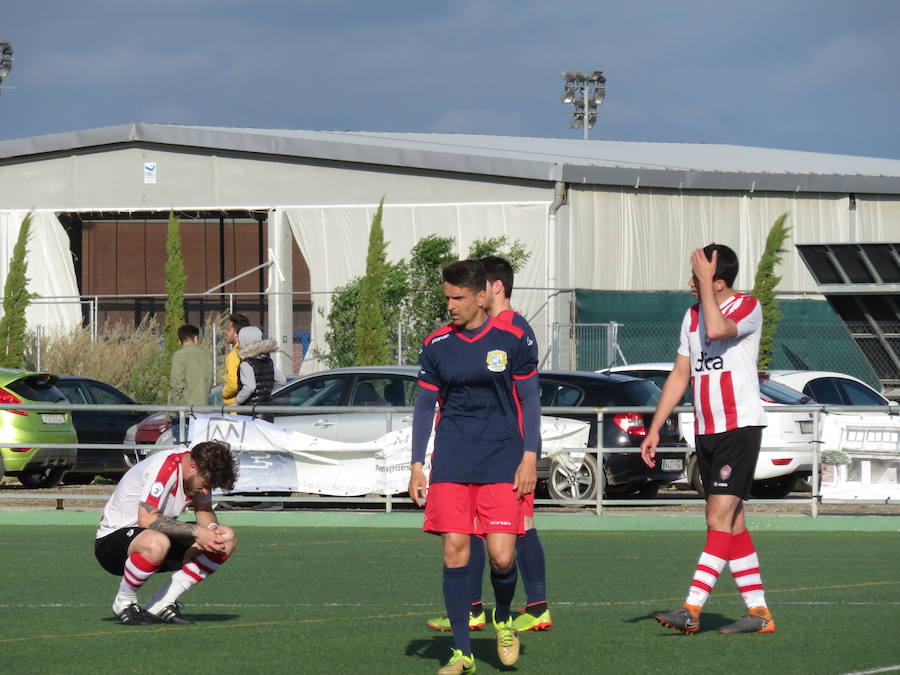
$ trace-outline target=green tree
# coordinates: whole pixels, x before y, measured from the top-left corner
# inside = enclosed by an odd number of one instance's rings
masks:
[[[0,320],[0,367],[21,369],[25,368],[26,324],[25,311],[35,294],[28,292],[27,261],[27,244],[30,233],[32,216],[29,212],[22,222],[10,262],[7,276],[4,287],[3,308],[3,316]]]
[[[783,247],[791,228],[785,225],[789,213],[785,212],[774,223],[768,234],[764,250],[758,263],[752,295],[760,301],[763,314],[763,325],[759,351],[758,366],[759,370],[765,370],[774,359],[774,339],[778,325],[783,316],[778,306],[775,290],[782,277],[775,275],[775,269],[786,251]]]
[[[468,259],[479,259],[491,255],[499,256],[507,259],[516,274],[522,269],[530,256],[523,243],[517,240],[510,245],[507,235],[476,240],[470,245]]]
[[[457,259],[453,238],[428,235],[417,242],[412,248],[408,265],[407,293],[404,299],[401,323],[403,350],[403,362],[411,364],[417,363],[419,349],[425,336],[447,321],[446,300],[443,293],[442,268]]]
[[[383,197],[374,216],[370,230],[365,276],[360,280],[358,317],[355,328],[355,365],[377,365],[386,363],[388,358],[387,331],[384,306],[386,271],[386,246],[382,224],[383,206]]]
[[[174,213],[170,212],[167,231],[167,241],[166,245],[167,257],[165,268],[165,288],[167,296],[165,304],[165,316],[164,335],[166,352],[169,357],[181,347],[176,332],[185,323],[184,304],[184,291],[187,278],[182,255],[182,242],[180,232],[180,221]]]

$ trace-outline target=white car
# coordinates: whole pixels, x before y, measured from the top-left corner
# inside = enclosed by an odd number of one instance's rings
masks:
[[[782,412],[767,411],[768,425],[763,432],[761,449],[754,475],[753,498],[783,498],[792,490],[799,479],[805,479],[811,475],[812,467],[813,416],[811,412],[798,411]],[[782,405],[800,405],[811,402],[811,397],[761,373],[760,388],[762,403],[767,406]],[[673,368],[672,362],[625,365],[614,367],[608,370],[654,381],[661,388]],[[690,446],[694,446],[694,413],[679,413],[679,422],[684,439]],[[692,487],[702,493],[696,462],[693,455],[688,468],[687,477]],[[692,406],[692,397],[689,386],[680,405]]]

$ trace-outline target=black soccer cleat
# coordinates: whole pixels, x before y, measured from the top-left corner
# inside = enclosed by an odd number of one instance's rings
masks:
[[[123,610],[117,614],[119,621],[124,625],[135,626],[146,625],[154,623],[154,618],[136,603],[131,603]]]
[[[194,621],[182,615],[179,603],[175,602],[162,608],[157,614],[153,615],[158,621],[169,624],[187,625],[194,624]]]

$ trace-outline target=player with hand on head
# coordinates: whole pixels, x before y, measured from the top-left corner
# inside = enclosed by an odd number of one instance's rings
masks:
[[[443,269],[444,290],[452,323],[427,336],[420,354],[419,393],[415,404],[409,494],[417,505],[426,507],[424,531],[441,535],[443,548],[443,592],[455,646],[450,661],[438,672],[444,675],[475,672],[469,632],[469,562],[471,534],[483,535],[486,540],[496,604],[492,622],[496,632],[498,657],[504,665],[513,665],[519,658],[519,644],[510,611],[516,584],[516,538],[523,534],[522,499],[534,490],[540,427],[540,407],[536,359],[521,328],[488,316],[485,310],[487,277],[479,260],[454,262]],[[437,402],[440,409],[434,437],[430,486],[423,471],[426,448],[432,429]]]
[[[174,624],[189,624],[194,622],[181,614],[178,599],[181,594],[216,571],[234,552],[237,542],[232,528],[218,524],[211,502],[211,491],[217,488],[232,489],[237,477],[237,463],[228,444],[217,441],[197,443],[192,449],[158,452],[136,464],[123,476],[105,507],[95,542],[95,555],[101,566],[111,574],[123,577],[111,608],[122,624],[143,625],[157,621]],[[172,577],[152,596],[144,609],[138,602],[137,592],[152,575],[160,571],[174,571]],[[177,520],[188,504],[195,512],[196,522],[184,522]]]
[[[523,510],[525,536],[516,540],[516,561],[526,590],[526,606],[514,620],[514,626],[517,631],[548,630],[553,624],[546,600],[546,568],[543,548],[534,523],[534,492],[524,497]],[[534,360],[538,361],[538,347],[534,332],[527,320],[520,314],[512,310],[510,299],[513,291],[514,271],[508,260],[498,256],[487,256],[480,259],[487,276],[486,310],[490,316],[514,325],[525,331],[527,344],[534,352]],[[473,534],[470,548],[469,571],[471,588],[469,626],[470,630],[479,630],[486,624],[486,615],[482,601],[482,585],[485,561],[485,549],[483,540]],[[447,631],[451,630],[449,618],[445,616],[428,620],[427,624],[431,629]]]
[[[762,323],[761,303],[751,296],[732,289],[739,269],[735,251],[724,245],[712,244],[692,252],[689,288],[698,302],[686,312],[681,329],[681,339],[674,367],[663,387],[651,425],[641,448],[642,459],[653,468],[660,429],[682,397],[687,385],[692,385],[695,416],[695,449],[706,498],[707,539],[682,609],[656,614],[655,618],[664,625],[689,635],[699,631],[701,611],[726,563],[749,610],[740,620],[719,629],[720,633],[772,633],[776,625],[766,604],[757,551],[746,527],[743,500],[749,497],[766,419],[760,400],[757,365]]]

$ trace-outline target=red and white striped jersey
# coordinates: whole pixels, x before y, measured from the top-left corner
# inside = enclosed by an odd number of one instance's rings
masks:
[[[184,492],[182,477],[182,458],[190,451],[174,450],[156,453],[136,464],[121,478],[112,496],[106,504],[96,536],[98,539],[120,529],[138,525],[138,511],[142,502],[158,509],[161,514],[176,519],[192,501]],[[211,498],[207,495],[197,495],[197,500]]]
[[[766,426],[767,422],[760,398],[757,363],[762,325],[762,309],[757,299],[745,293],[736,293],[720,305],[723,315],[736,323],[738,332],[737,337],[713,341],[707,338],[701,309],[698,302],[686,312],[682,325],[681,338],[678,354],[690,357],[696,434],[713,434],[748,426]]]

